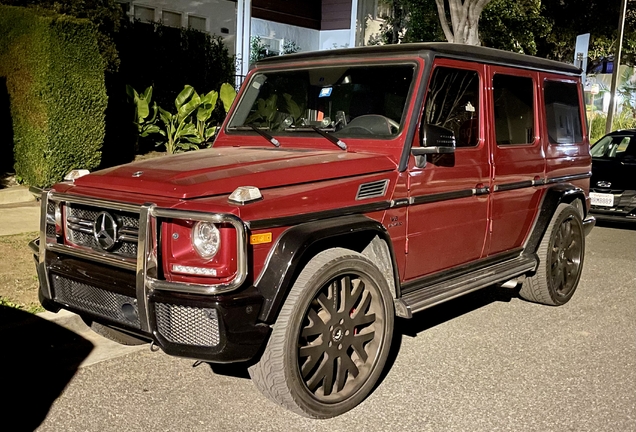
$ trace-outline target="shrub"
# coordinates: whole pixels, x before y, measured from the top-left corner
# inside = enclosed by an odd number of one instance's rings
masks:
[[[14,142],[15,171],[17,177],[33,186],[48,186],[62,179],[67,172],[74,168],[91,169],[99,165],[104,134],[104,114],[107,102],[104,81],[104,68],[97,44],[95,28],[89,21],[50,13],[44,16],[32,9],[6,6],[0,6],[0,77],[6,77],[6,85],[10,100]]]
[[[632,111],[624,107],[621,111],[616,114],[613,119],[611,131],[636,128],[636,117]],[[605,135],[606,127],[607,115],[603,113],[598,113],[593,116],[590,122],[590,143],[593,144]]]
[[[152,99],[160,106],[170,108],[186,84],[191,85],[204,94],[218,89],[223,82],[232,82],[235,72],[233,58],[224,44],[222,38],[192,29],[173,28],[156,23],[149,24],[136,21],[122,23],[115,40],[119,52],[120,66],[118,72],[107,75],[107,89],[109,100],[106,122],[106,136],[103,151],[103,166],[110,166],[131,161],[134,157],[138,134],[137,127],[131,127],[130,118],[135,115],[126,95],[126,86],[129,85],[138,90],[142,90],[152,86],[153,90]],[[155,144],[146,139],[140,139],[139,144],[139,152],[143,153],[152,149]],[[220,122],[223,118],[222,113],[214,111],[213,116],[214,122]]]

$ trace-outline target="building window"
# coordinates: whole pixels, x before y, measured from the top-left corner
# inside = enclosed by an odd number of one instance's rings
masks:
[[[162,11],[162,23],[167,26],[176,27],[181,27],[181,15],[182,14],[163,10],[165,11]]]
[[[131,3],[127,1],[117,1],[118,5],[121,7],[122,13],[123,13],[122,18],[129,19],[131,8]]]
[[[519,144],[528,144],[534,142],[534,107],[533,80],[529,77],[524,77],[496,74],[493,79],[494,114],[496,141],[498,145]]]
[[[196,16],[192,15],[188,15],[188,27],[197,30],[204,32],[206,31],[206,18]]]
[[[580,112],[579,88],[575,83],[554,81],[545,81],[544,86],[544,96],[546,119],[549,141],[552,144],[572,144],[582,142],[582,126]]]
[[[154,8],[144,7],[145,6],[140,6],[134,5],[134,18],[143,22],[155,22],[154,13]]]

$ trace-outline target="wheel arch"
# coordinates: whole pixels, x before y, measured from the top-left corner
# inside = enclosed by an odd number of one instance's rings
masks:
[[[322,250],[339,247],[357,251],[375,263],[385,277],[394,299],[399,295],[399,283],[395,258],[390,237],[385,227],[379,222],[363,215],[353,215],[305,223],[289,228],[280,236],[270,252],[264,267],[254,285],[264,298],[263,306],[258,317],[261,321],[271,324],[275,321],[284,301],[296,278],[307,262]]]
[[[524,252],[528,254],[535,254],[541,241],[556,210],[561,203],[572,204],[579,210],[582,220],[586,215],[586,209],[585,202],[586,198],[584,190],[571,184],[559,184],[549,187],[544,194],[535,222],[530,235],[524,247]],[[576,203],[578,200],[580,204]]]

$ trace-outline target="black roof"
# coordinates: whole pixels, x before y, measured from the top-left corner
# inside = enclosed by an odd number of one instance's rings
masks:
[[[577,75],[581,75],[581,70],[573,65],[532,56],[478,46],[450,43],[413,43],[405,44],[361,47],[307,52],[271,57],[261,60],[258,64],[267,64],[284,63],[301,60],[316,60],[320,59],[350,57],[354,58],[362,56],[412,55],[424,55],[428,52],[432,52],[437,56],[458,58],[492,64],[515,66],[536,69],[554,71]]]

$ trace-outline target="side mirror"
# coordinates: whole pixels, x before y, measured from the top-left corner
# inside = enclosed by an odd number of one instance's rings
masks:
[[[420,147],[413,147],[411,150],[411,154],[416,157],[416,167],[423,168],[426,164],[426,155],[431,154],[449,154],[455,152],[456,143],[456,139],[453,131],[442,127],[430,124],[425,124],[422,130]]]

